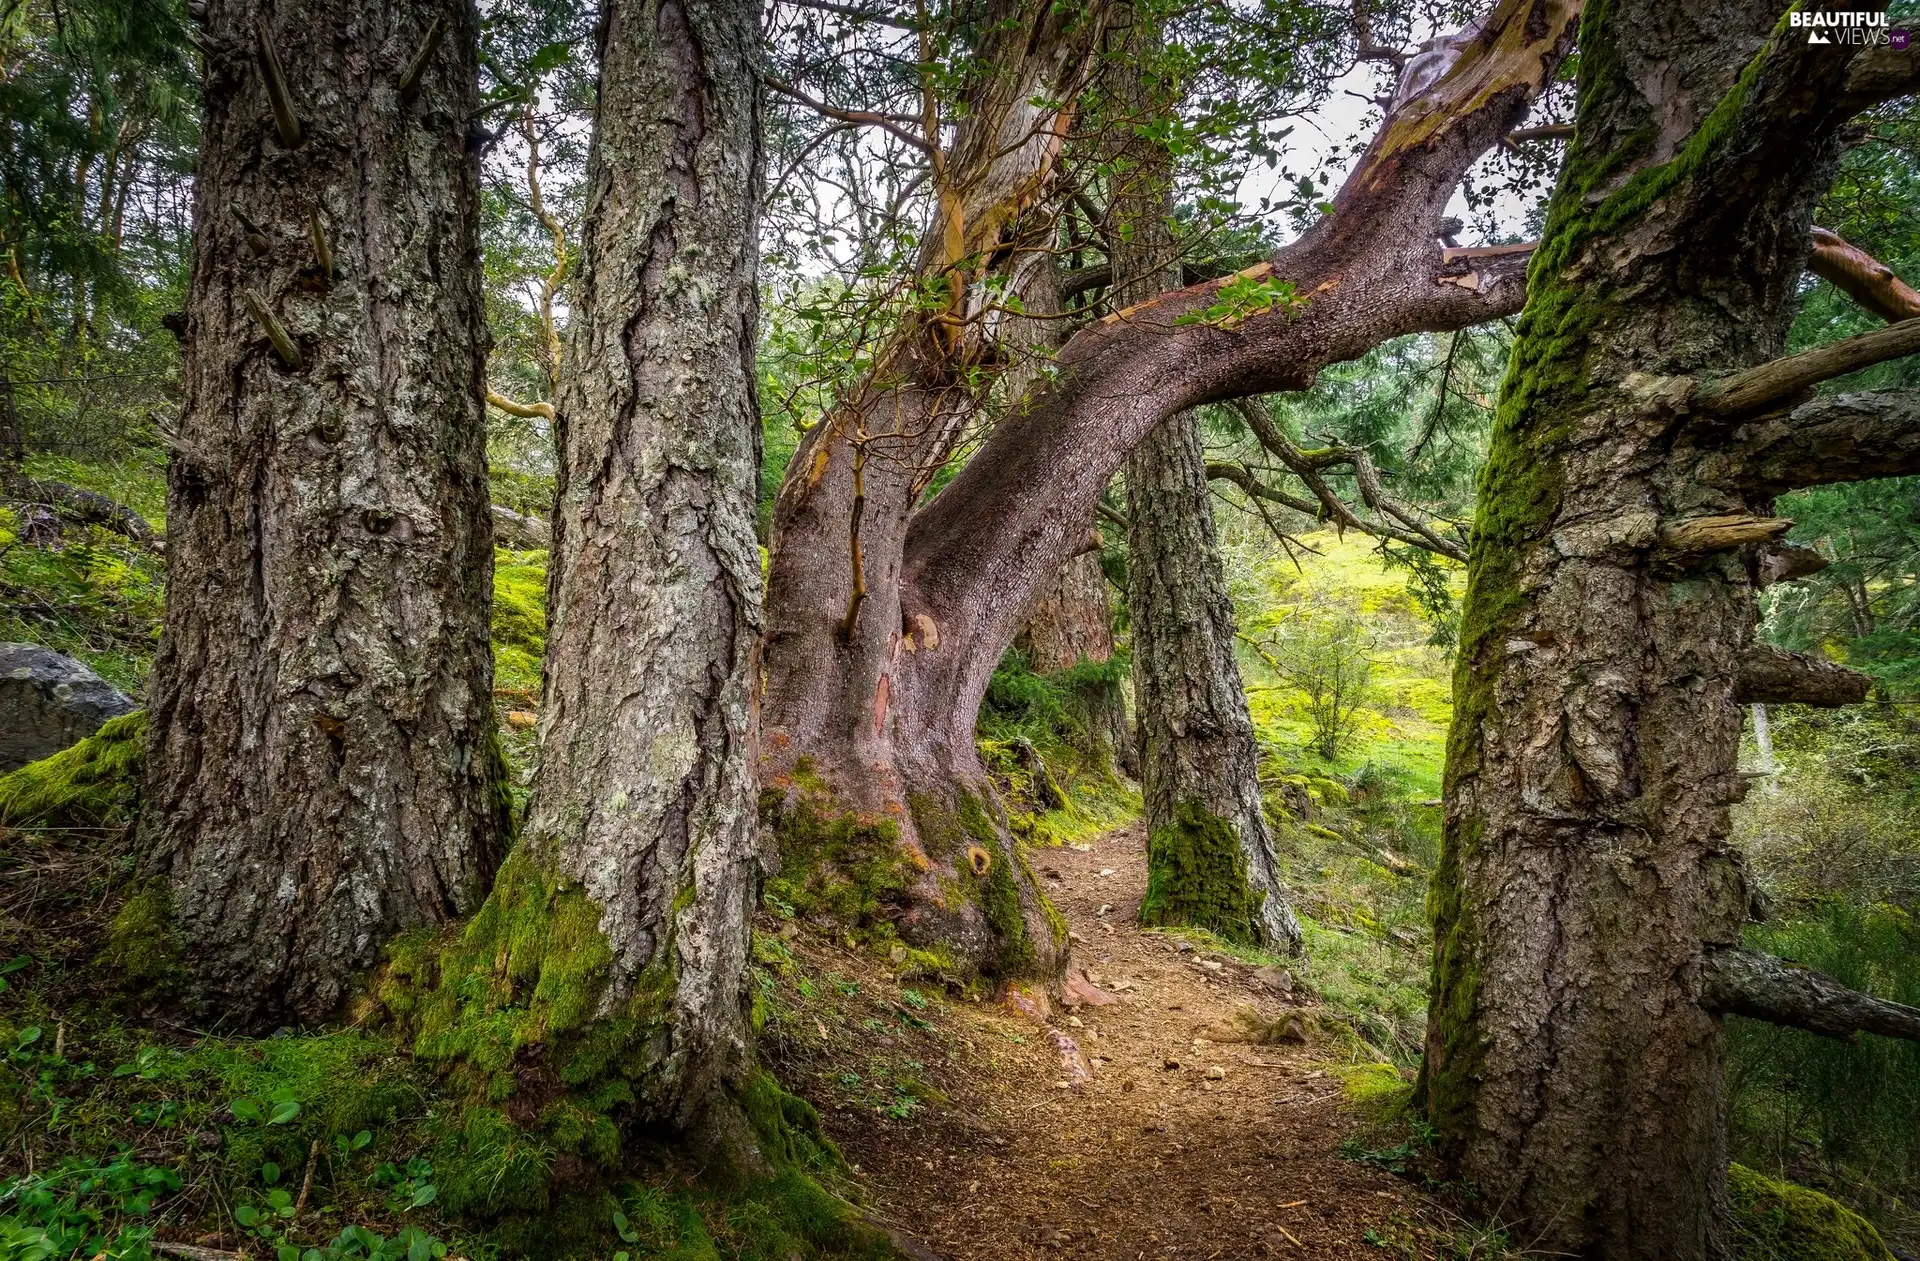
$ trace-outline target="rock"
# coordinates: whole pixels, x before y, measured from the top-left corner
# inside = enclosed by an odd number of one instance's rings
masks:
[[[1177,1070],[1181,1067],[1180,1061],[1173,1058],[1166,1058],[1163,1063],[1163,1068],[1170,1071]]]
[[[1078,1029],[1085,1028],[1084,1023],[1079,1017],[1070,1015],[1067,1019],[1067,1023],[1071,1028]]]
[[[551,529],[548,522],[535,517],[525,516],[497,504],[491,506],[496,540],[501,544],[517,550],[536,550],[551,547]]]
[[[1221,1066],[1218,1065],[1208,1066],[1205,1075],[1207,1079],[1216,1081],[1223,1080],[1226,1076],[1226,1070]]]
[[[1270,967],[1262,967],[1253,972],[1253,979],[1267,988],[1278,994],[1285,995],[1291,994],[1293,990],[1293,979],[1290,973],[1281,969]]]
[[[1086,1006],[1103,1007],[1111,1004],[1116,1000],[1096,986],[1091,977],[1082,970],[1070,968],[1062,983],[1061,994],[1063,1004],[1072,1007]]]
[[[0,774],[60,752],[90,735],[108,720],[134,711],[138,706],[82,663],[38,645],[0,642]]]
[[[1207,959],[1196,959],[1194,962],[1200,967],[1208,972],[1215,973],[1222,971],[1223,965],[1218,961]]]

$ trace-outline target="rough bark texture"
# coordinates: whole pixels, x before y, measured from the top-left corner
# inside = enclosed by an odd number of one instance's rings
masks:
[[[1207,928],[1229,938],[1297,952],[1302,933],[1286,898],[1258,784],[1259,753],[1234,649],[1235,623],[1218,551],[1197,421],[1184,412],[1161,425],[1135,448],[1127,463],[1131,558],[1129,594],[1149,836],[1149,884],[1139,915],[1146,924],[1184,924]]]
[[[1281,277],[1307,299],[1306,307],[1218,311],[1225,280],[1211,280],[1118,313],[1075,334],[1055,357],[1052,374],[1006,413],[963,471],[925,507],[913,507],[957,436],[948,422],[972,411],[951,389],[961,361],[911,337],[882,357],[884,371],[807,436],[795,458],[775,511],[767,652],[765,765],[779,779],[805,763],[831,779],[853,806],[898,829],[898,850],[920,875],[894,908],[902,934],[943,945],[965,960],[1010,957],[990,919],[955,905],[940,888],[959,852],[924,843],[909,798],[940,804],[973,794],[984,779],[973,744],[974,719],[994,666],[1030,612],[1034,596],[1082,544],[1100,495],[1132,447],[1167,416],[1208,401],[1306,386],[1318,370],[1404,332],[1454,330],[1519,308],[1525,257],[1446,261],[1435,231],[1462,172],[1516,123],[1552,73],[1572,34],[1574,5],[1504,0],[1447,76],[1394,111],[1321,222],[1246,278]],[[1030,120],[1019,134],[1052,135],[1032,113],[1028,73],[1060,79],[1075,42],[1014,25],[1015,47],[999,62]],[[1025,177],[978,186],[1022,190],[990,202],[1000,210],[962,220],[1004,229],[1044,186],[1051,149],[1030,143]],[[852,569],[824,558],[847,556],[856,450],[866,448],[861,602],[851,602]],[[1044,911],[1026,881],[1018,888],[1026,930],[1036,939]],[[967,323],[967,338],[991,339],[995,322],[983,316]],[[1043,968],[1060,956],[1044,951],[1014,951]],[[1004,143],[997,171],[1014,163]]]
[[[1685,1260],[1727,1257],[1722,1046],[1707,961],[1738,942],[1749,899],[1730,845],[1728,808],[1745,790],[1737,769],[1744,664],[1754,643],[1756,582],[1771,503],[1728,475],[1726,423],[1683,413],[1695,385],[1780,354],[1809,237],[1812,202],[1832,177],[1848,56],[1777,25],[1776,5],[1745,0],[1690,6],[1628,0],[1590,8],[1582,30],[1578,128],[1542,237],[1482,480],[1473,538],[1447,768],[1445,845],[1434,888],[1435,976],[1422,1088],[1443,1161],[1538,1250],[1572,1256]]]
[[[730,1101],[748,1064],[745,982],[751,910],[759,888],[753,705],[761,596],[754,516],[760,450],[753,370],[760,173],[757,3],[621,0],[608,7],[580,257],[555,414],[560,450],[537,773],[522,839],[464,949],[510,989],[489,999],[534,1012],[544,1041],[603,1024],[637,1050],[618,1069],[634,1086],[638,1113],[724,1147],[744,1137]],[[570,946],[560,929],[520,936],[513,922],[591,923]]]
[[[153,670],[142,838],[150,866],[166,877],[201,1004],[242,1025],[328,1015],[394,932],[471,912],[484,895],[507,832],[492,729],[488,640],[491,558],[481,376],[487,344],[478,244],[477,169],[469,125],[477,107],[475,15],[455,0],[323,1],[296,6],[214,0],[207,15],[206,106],[185,339],[185,398],[169,472],[169,582],[164,638]],[[277,124],[259,50],[261,28],[276,51],[301,139],[290,147]],[[445,35],[407,100],[398,81],[436,23]],[[316,221],[332,268],[325,272],[313,236]]]
[[[1091,546],[1066,561],[1053,585],[1039,594],[1015,646],[1025,651],[1033,671],[1052,674],[1111,663],[1115,649],[1112,627],[1113,609],[1098,549]],[[1110,672],[1083,671],[1073,684],[1076,718],[1085,726],[1085,753],[1098,762],[1138,778],[1140,766],[1119,679]]]

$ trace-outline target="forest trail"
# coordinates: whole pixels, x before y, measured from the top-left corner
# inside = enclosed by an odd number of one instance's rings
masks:
[[[1378,1167],[1341,1156],[1341,1143],[1362,1128],[1327,1062],[1328,1047],[1215,1042],[1249,1004],[1271,1019],[1289,1008],[1249,967],[1134,926],[1146,879],[1145,829],[1136,824],[1101,836],[1084,852],[1065,847],[1035,852],[1034,865],[1075,934],[1070,975],[1084,968],[1113,1001],[1051,1011],[1047,1027],[1074,1038],[1090,1063],[1091,1077],[1073,1089],[1055,1038],[1006,1005],[954,1003],[934,1018],[954,1053],[927,1073],[950,1100],[910,1126],[894,1124],[871,1108],[821,1106],[828,1128],[858,1169],[876,1215],[952,1261],[1032,1257],[1089,1259],[1299,1257],[1377,1259],[1385,1255],[1366,1235],[1404,1240],[1431,1208],[1410,1186]]]

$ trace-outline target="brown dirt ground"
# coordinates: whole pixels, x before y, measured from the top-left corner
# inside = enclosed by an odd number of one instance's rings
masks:
[[[1427,1250],[1381,1251],[1368,1232],[1413,1245],[1439,1210],[1404,1180],[1340,1154],[1342,1142],[1364,1129],[1329,1070],[1330,1048],[1203,1041],[1249,1004],[1270,1018],[1285,1015],[1287,1005],[1246,966],[1134,927],[1146,873],[1143,831],[1136,825],[1100,836],[1085,853],[1065,848],[1035,854],[1035,866],[1075,933],[1071,968],[1087,971],[1115,1000],[1108,1006],[1053,1007],[1047,1025],[1074,1038],[1090,1061],[1091,1079],[1074,1089],[1052,1034],[1006,1005],[930,998],[938,986],[896,982],[873,955],[786,930],[801,975],[811,974],[815,1000],[783,1009],[771,1029],[782,1078],[813,1101],[854,1167],[875,1216],[953,1261],[1035,1257],[1104,1259],[1301,1257],[1383,1259]]]

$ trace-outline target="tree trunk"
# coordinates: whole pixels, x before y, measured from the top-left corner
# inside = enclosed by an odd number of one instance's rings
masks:
[[[1235,618],[1225,584],[1197,415],[1184,410],[1147,433],[1126,459],[1129,512],[1129,596],[1148,833],[1149,884],[1138,915],[1142,924],[1199,926],[1233,940],[1298,952],[1302,933],[1286,899],[1258,784],[1259,753],[1235,652]],[[1177,252],[1168,226],[1171,156],[1151,151],[1133,163],[1116,163],[1115,194],[1108,209],[1115,300],[1124,305],[1148,301],[1178,286]],[[1156,101],[1139,66],[1158,51],[1158,40],[1137,26],[1120,91],[1141,117],[1166,117],[1173,104]]]
[[[215,0],[211,8],[181,416],[169,471],[167,617],[152,680],[142,838],[150,866],[166,878],[201,1006],[241,1025],[329,1015],[393,933],[469,913],[483,898],[509,826],[492,730],[489,625],[491,553],[482,374],[488,339],[481,289],[477,167],[469,126],[477,108],[475,15],[455,0],[400,0],[373,8],[345,0],[276,7],[253,0]],[[438,39],[410,92],[400,82],[419,49]]]
[[[1075,719],[1085,728],[1083,753],[1103,768],[1117,769],[1136,778],[1141,774],[1138,755],[1128,722],[1126,702],[1118,678],[1110,671],[1086,670],[1111,663],[1115,649],[1112,626],[1113,611],[1098,548],[1093,545],[1069,559],[1050,588],[1040,594],[1015,646],[1025,652],[1032,670],[1049,675],[1078,670],[1072,684]]]
[[[1435,976],[1422,1089],[1443,1162],[1538,1251],[1601,1258],[1726,1259],[1724,1089],[1715,962],[1737,947],[1749,899],[1728,838],[1729,808],[1745,791],[1737,767],[1743,661],[1756,650],[1754,586],[1771,497],[1744,468],[1731,423],[1688,410],[1695,382],[1776,355],[1783,344],[1815,198],[1832,179],[1848,57],[1784,26],[1771,3],[1737,0],[1686,8],[1637,0],[1592,10],[1582,31],[1578,131],[1550,209],[1493,432],[1473,536],[1447,768],[1445,845],[1434,888]]]
[[[968,971],[1045,970],[1063,957],[1043,939],[1065,934],[1023,875],[1002,891],[976,890],[957,863],[1004,844],[973,743],[974,720],[994,667],[1030,613],[1035,595],[1084,543],[1098,499],[1130,449],[1166,417],[1206,402],[1307,386],[1322,365],[1355,357],[1393,335],[1460,328],[1519,308],[1526,256],[1448,261],[1435,234],[1447,201],[1464,170],[1514,125],[1553,73],[1572,33],[1572,0],[1503,0],[1449,75],[1393,110],[1325,218],[1266,264],[1155,299],[1082,328],[1057,352],[1047,376],[1006,412],[962,471],[924,507],[922,494],[960,436],[956,423],[974,409],[955,397],[962,367],[989,376],[994,314],[967,309],[957,342],[973,359],[947,352],[924,320],[875,358],[883,367],[804,438],[776,504],[770,581],[764,765],[791,805],[810,795],[836,810],[851,829],[782,845],[790,868],[831,853],[838,901]],[[973,110],[953,149],[972,143],[1000,156],[977,184],[984,205],[960,217],[969,229],[998,234],[1046,187],[1054,132],[1032,102],[1073,96],[1026,85],[1061,82],[1059,49],[1014,26],[1022,53],[1000,59],[1009,111]],[[1025,260],[1035,254],[994,237],[964,255]],[[986,119],[1032,141],[1017,148],[976,139],[998,134]],[[1229,284],[1267,294],[1248,303],[1222,296]],[[851,546],[856,500],[860,505],[858,566]],[[1278,300],[1290,284],[1305,306]],[[986,868],[1007,871],[1008,850]]]
[[[1200,926],[1233,940],[1298,952],[1302,933],[1286,898],[1258,783],[1259,754],[1236,656],[1234,611],[1225,585],[1196,418],[1187,411],[1160,425],[1133,450],[1127,465],[1131,560],[1129,596],[1149,838],[1148,888],[1139,913],[1142,924]]]
[[[619,0],[608,7],[581,247],[555,419],[560,448],[537,770],[526,825],[485,907],[442,961],[438,1005],[423,1018],[422,1052],[491,1064],[488,1038],[507,1036],[506,1063],[519,1047],[541,1043],[576,1091],[619,1079],[632,1093],[632,1111],[730,1159],[754,1158],[738,1101],[749,1064],[745,985],[751,914],[759,889],[753,704],[762,589],[754,525],[760,431],[753,372],[760,172],[756,1]]]

